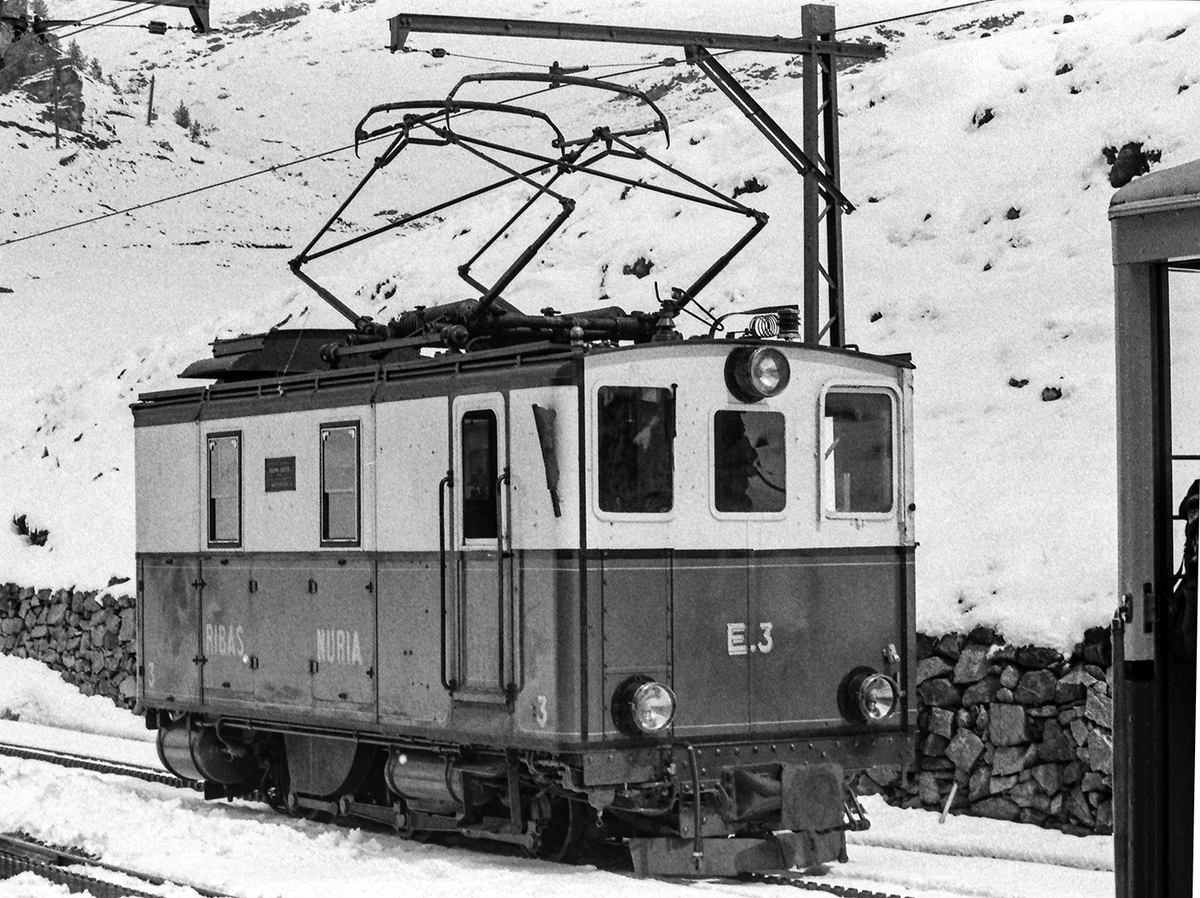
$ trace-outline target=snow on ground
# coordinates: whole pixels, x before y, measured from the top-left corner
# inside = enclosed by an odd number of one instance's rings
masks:
[[[843,0],[836,11],[845,37],[883,40],[890,56],[841,75],[843,186],[860,208],[845,220],[848,334],[867,352],[912,351],[917,367],[918,625],[933,633],[989,623],[1014,641],[1070,647],[1088,626],[1105,623],[1114,607],[1115,551],[1114,385],[1106,148],[1140,140],[1168,165],[1200,156],[1200,10],[1188,3],[997,2],[854,31],[852,24],[923,10],[922,3]],[[132,436],[128,404],[140,392],[178,385],[173,377],[217,335],[339,320],[287,274],[286,265],[370,164],[345,151],[208,192],[33,240],[39,231],[348,145],[354,124],[374,102],[440,96],[469,71],[513,69],[516,62],[589,62],[597,76],[665,55],[656,49],[413,35],[414,54],[384,52],[388,9],[375,4],[313,3],[307,14],[265,27],[238,20],[263,6],[259,0],[224,0],[211,10],[218,34],[156,38],[137,31],[96,29],[78,40],[124,91],[136,73],[156,75],[158,121],[144,125],[146,93],[116,93],[108,83],[87,80],[88,128],[111,145],[54,149],[33,107],[13,93],[0,98],[1,209],[0,246],[4,428],[0,450],[0,579],[36,585],[100,587],[133,571]],[[579,210],[509,297],[528,308],[585,309],[605,296],[631,307],[652,305],[654,285],[688,284],[745,226],[740,219],[685,210],[637,191],[621,202],[619,184],[583,188]],[[755,177],[768,189],[741,197],[772,215],[772,224],[702,296],[718,311],[798,296],[799,180],[735,112],[681,66],[626,79],[639,87],[680,86],[661,101],[673,124],[672,146],[647,136],[646,147],[724,191]],[[464,295],[453,269],[475,249],[468,241],[506,213],[500,203],[485,203],[312,268],[362,309],[387,317],[405,305]],[[793,34],[795,5],[775,0],[731,7],[694,0],[659,6],[628,0],[595,2],[417,3],[411,10]],[[391,209],[410,210],[446,186],[437,176],[463,181],[470,173],[414,150],[412,166],[350,218],[353,230]],[[782,59],[740,53],[727,58],[781,122],[799,125],[798,69]],[[558,91],[534,101],[576,132],[638,119],[637,106]],[[541,141],[538,129],[480,117],[477,133]],[[31,547],[6,526],[18,514],[51,533],[46,547]],[[181,101],[202,124],[205,145],[191,141],[170,115]],[[653,277],[641,280],[616,273],[639,256],[654,259]],[[100,0],[61,0],[62,14],[83,16],[106,8]],[[428,56],[430,48],[514,62]],[[1062,391],[1058,401],[1042,402],[1044,387]]]
[[[108,698],[96,695],[86,696],[67,683],[55,672],[39,661],[0,654],[0,722],[15,722],[99,736],[142,741],[153,740],[153,734],[146,731],[143,720],[129,711],[118,707]]]
[[[460,895],[465,888],[481,896],[533,893],[570,898],[585,895],[679,895],[684,890],[764,896],[769,887],[724,882],[691,886],[638,879],[589,867],[564,867],[490,852],[487,848],[446,847],[406,842],[388,834],[325,826],[281,817],[241,801],[207,803],[193,793],[86,772],[53,768],[39,762],[0,758],[0,831],[22,830],[51,843],[79,847],[111,863],[240,896],[395,895]],[[848,864],[832,866],[816,880],[834,885],[897,891],[933,898],[967,895],[1030,898],[1052,894],[1069,898],[1113,893],[1111,837],[1075,837],[1005,822],[952,817],[940,827],[935,814],[918,810],[898,811],[873,798],[864,803],[874,828],[850,838]],[[25,892],[11,892],[0,882],[0,897]]]

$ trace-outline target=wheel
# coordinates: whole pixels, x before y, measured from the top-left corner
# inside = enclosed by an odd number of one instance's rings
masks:
[[[557,862],[571,862],[576,856],[587,819],[587,804],[572,799],[563,794],[544,791],[539,793],[531,800],[528,811],[529,828],[533,836],[533,845],[526,850],[530,857]]]

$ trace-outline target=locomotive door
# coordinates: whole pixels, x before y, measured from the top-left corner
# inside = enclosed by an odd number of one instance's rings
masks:
[[[509,521],[506,401],[500,393],[456,397],[452,405],[452,451],[454,508],[452,522],[454,565],[447,572],[451,577],[453,608],[447,633],[448,681],[457,699],[487,702],[505,702],[512,698],[513,570]]]

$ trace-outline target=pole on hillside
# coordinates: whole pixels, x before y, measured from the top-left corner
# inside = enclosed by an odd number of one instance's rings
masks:
[[[153,118],[153,108],[155,81],[155,75],[152,73],[150,84],[147,116],[146,123],[147,127],[151,125]]]
[[[59,91],[61,68],[57,59],[54,64],[52,76],[53,80],[54,112],[55,134],[55,141],[56,149],[60,149],[60,134]]]

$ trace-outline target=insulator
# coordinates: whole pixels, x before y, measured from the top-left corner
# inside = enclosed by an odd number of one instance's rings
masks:
[[[781,336],[785,339],[795,339],[799,337],[799,326],[800,322],[799,309],[795,307],[788,307],[780,310],[778,314],[779,330]]]
[[[164,35],[167,30],[167,23],[160,21],[150,21],[147,26],[148,31],[152,34],[157,35]]]
[[[391,321],[389,329],[393,337],[403,337],[412,335],[421,330],[424,325],[424,316],[417,312],[405,311]]]
[[[755,316],[751,321],[747,329],[753,336],[761,339],[766,338],[774,337],[778,335],[780,330],[780,325],[778,317],[773,314]]]

